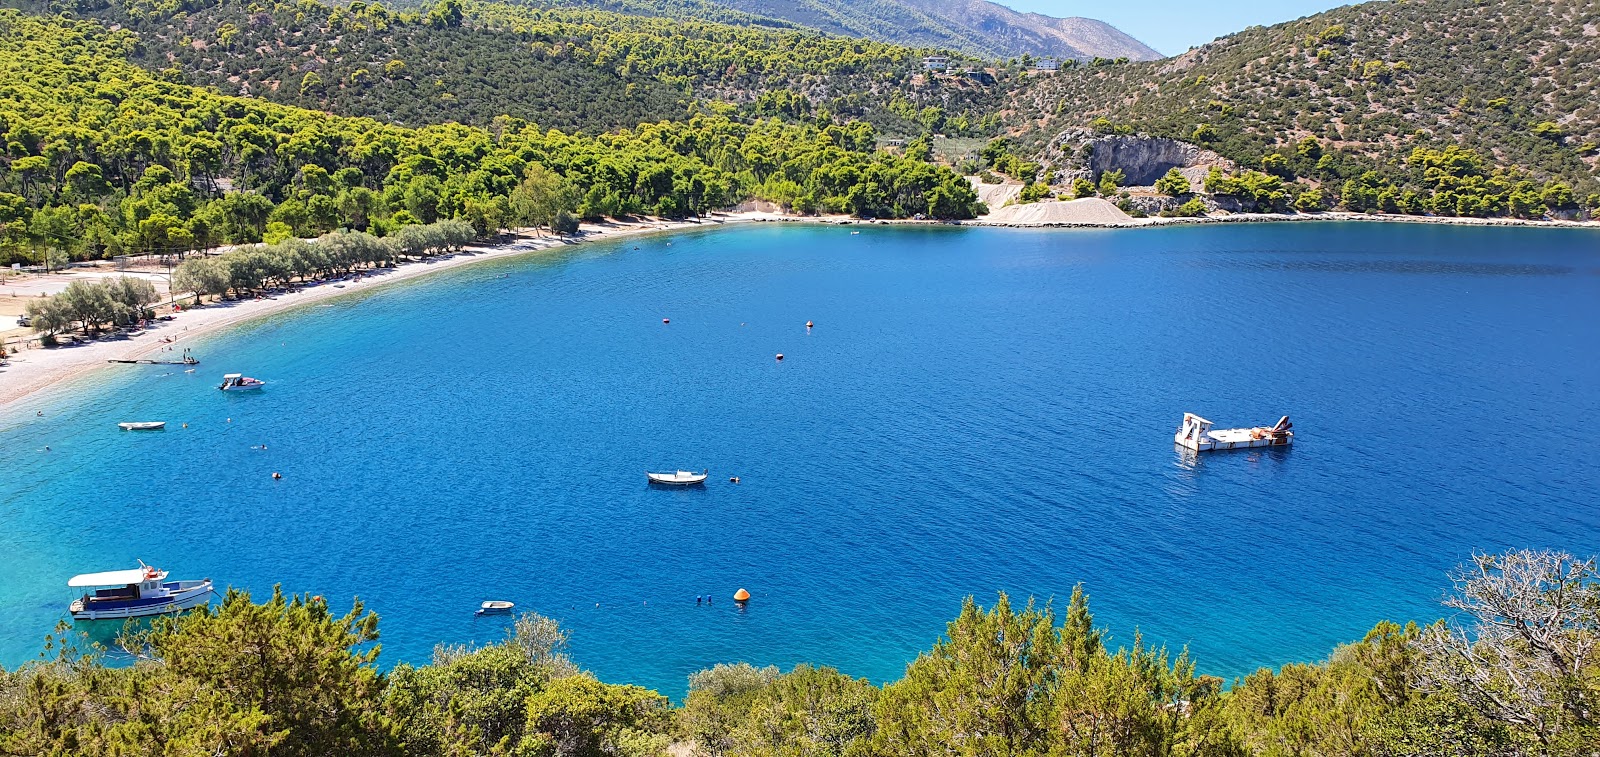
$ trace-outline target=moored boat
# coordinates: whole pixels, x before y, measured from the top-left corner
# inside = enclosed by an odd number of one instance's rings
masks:
[[[1287,416],[1282,417],[1275,426],[1232,429],[1212,430],[1212,422],[1192,413],[1185,413],[1183,423],[1175,435],[1175,443],[1194,452],[1207,451],[1258,448],[1291,445],[1293,440],[1292,424]]]
[[[512,611],[515,606],[514,602],[499,600],[482,601],[480,608],[476,612],[477,615],[485,615],[508,614]]]
[[[124,422],[116,424],[125,431],[136,431],[159,430],[164,429],[165,421],[154,421],[152,422]]]
[[[175,613],[205,604],[213,592],[211,579],[166,581],[168,573],[141,563],[138,568],[79,575],[69,580],[68,586],[76,588],[115,587],[111,588],[97,588],[71,603],[69,610],[73,618],[79,620],[123,619]]]
[[[647,476],[650,483],[668,485],[685,486],[703,484],[708,478],[708,470],[700,473],[694,473],[689,471],[679,470],[671,473],[663,473],[647,472]]]
[[[265,382],[254,378],[246,377],[241,374],[235,373],[231,374],[225,374],[223,383],[218,388],[224,391],[233,391],[258,390],[262,388]]]

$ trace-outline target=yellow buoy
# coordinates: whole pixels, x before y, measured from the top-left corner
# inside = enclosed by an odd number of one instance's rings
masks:
[[[751,596],[749,592],[743,588],[741,588],[734,593],[734,600],[738,602],[744,602],[749,600]]]

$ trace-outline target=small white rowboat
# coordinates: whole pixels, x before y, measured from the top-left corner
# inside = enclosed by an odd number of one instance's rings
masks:
[[[661,473],[647,472],[647,476],[650,483],[668,485],[685,486],[703,484],[708,478],[708,471],[697,473],[681,470],[670,473]]]
[[[125,422],[117,424],[121,429],[127,431],[136,431],[159,430],[164,429],[165,421],[156,421],[154,422]]]
[[[507,614],[511,612],[515,606],[513,602],[505,601],[492,600],[482,602],[480,608],[475,614],[480,615]]]

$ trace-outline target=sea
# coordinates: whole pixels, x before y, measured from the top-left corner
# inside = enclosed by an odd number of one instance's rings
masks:
[[[882,684],[938,640],[967,597],[988,606],[1002,594],[1062,610],[1078,585],[1114,647],[1135,640],[1190,652],[1200,672],[1232,680],[1264,666],[1320,661],[1382,620],[1430,622],[1445,617],[1452,572],[1476,553],[1528,548],[1600,553],[1600,235],[1584,230],[1357,223],[1283,223],[1120,230],[1056,230],[757,224],[585,244],[473,265],[300,308],[178,345],[200,357],[199,367],[112,366],[0,413],[0,666],[36,660],[74,595],[71,575],[150,564],[267,598],[273,590],[324,597],[338,613],[359,602],[380,616],[380,665],[426,664],[437,645],[498,642],[511,620],[474,615],[480,602],[496,598],[557,620],[571,633],[570,656],[601,679],[683,696],[689,674],[717,663],[820,664]],[[1191,455],[1172,441],[1186,411],[1231,428],[1294,421],[1293,447]],[[709,471],[704,487],[650,487],[646,471]],[[216,390],[230,371],[267,381],[256,394]],[[166,420],[163,432],[121,432],[117,422]],[[76,628],[103,638],[120,626],[99,621]]]

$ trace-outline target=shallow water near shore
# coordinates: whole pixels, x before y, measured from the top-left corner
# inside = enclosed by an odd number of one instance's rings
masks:
[[[1233,678],[1260,666],[1321,659],[1380,620],[1437,619],[1447,571],[1474,552],[1529,547],[1600,552],[1600,466],[1590,441],[1600,398],[1600,237],[1589,231],[1325,223],[1068,231],[759,225],[607,243],[483,264],[279,315],[192,344],[200,369],[122,365],[0,417],[0,550],[11,557],[0,583],[0,665],[33,659],[72,596],[68,576],[147,563],[268,595],[275,583],[346,606],[355,594],[382,617],[382,663],[426,662],[434,644],[496,641],[509,621],[472,616],[482,599],[509,599],[566,625],[577,662],[607,681],[640,683],[680,697],[690,672],[717,662],[820,663],[883,682],[935,641],[966,595],[1065,598],[1081,582],[1113,640],[1189,645],[1203,672]],[[1185,456],[1171,438],[1185,410],[1230,427],[1296,421],[1293,449]],[[645,470],[711,469],[710,485],[685,491],[647,487]],[[238,370],[270,382],[255,396],[216,392],[221,374]],[[164,432],[120,432],[116,422],[165,419]],[[755,596],[742,610],[730,598],[742,586]]]

